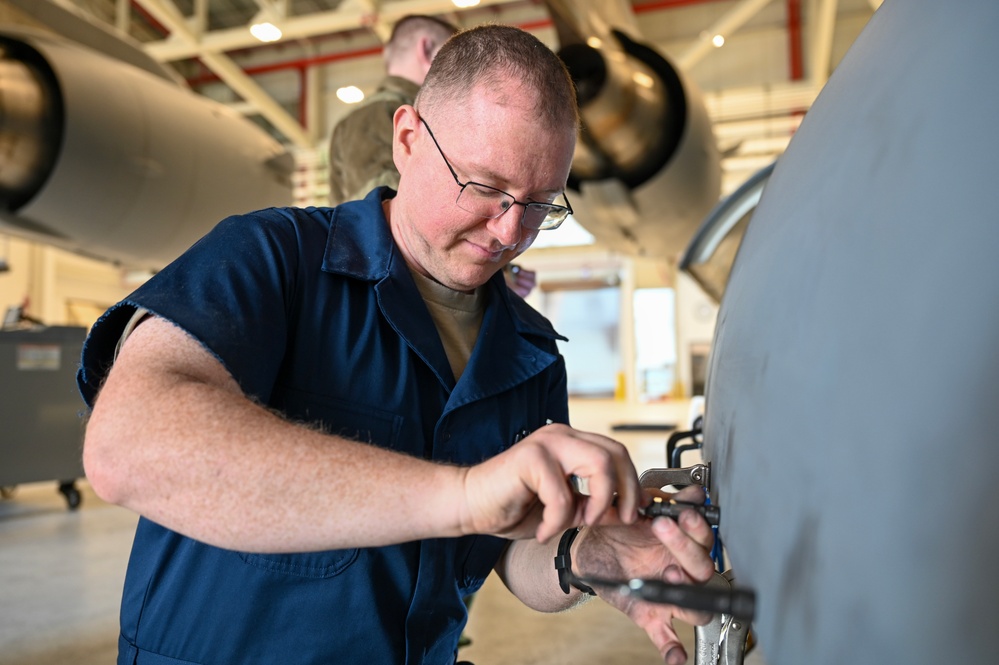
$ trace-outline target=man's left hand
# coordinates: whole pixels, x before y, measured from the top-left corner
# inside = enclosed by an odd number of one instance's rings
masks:
[[[579,535],[572,566],[578,576],[608,579],[657,579],[676,584],[706,583],[716,571],[709,553],[714,541],[713,532],[703,517],[694,510],[682,512],[677,521],[667,517],[658,517],[653,520],[643,519],[632,525],[607,523],[584,529]],[[686,662],[687,655],[672,625],[674,617],[695,625],[709,622],[710,615],[666,605],[636,600],[605,588],[593,587],[600,597],[623,612],[646,631],[667,663],[674,665]],[[705,497],[701,487],[692,486],[675,495],[678,500],[703,503]]]
[[[529,295],[536,285],[537,281],[536,272],[510,263],[504,270],[504,277],[507,284],[510,289],[525,299]]]

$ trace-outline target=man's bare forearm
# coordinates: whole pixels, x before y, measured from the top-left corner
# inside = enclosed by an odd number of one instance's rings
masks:
[[[465,470],[422,460],[326,434],[286,420],[248,399],[218,361],[183,331],[162,319],[152,318],[141,324],[127,341],[95,405],[87,430],[84,454],[87,475],[99,495],[180,533],[222,547],[249,551],[294,552],[382,545],[430,537],[461,536],[460,501]]]
[[[560,588],[554,562],[558,542],[557,538],[545,543],[541,543],[535,540],[524,540],[512,541],[497,564],[495,570],[509,590],[526,605],[540,612],[559,612],[570,608],[591,598],[572,587],[567,595]]]

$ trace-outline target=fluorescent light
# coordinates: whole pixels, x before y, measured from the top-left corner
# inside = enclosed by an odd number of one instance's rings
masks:
[[[338,89],[337,88],[336,95],[342,102],[349,104],[357,103],[363,100],[365,96],[363,92],[355,86],[346,86]]]
[[[452,2],[456,7],[461,8],[467,8],[475,6],[479,4],[479,0],[452,0]]]
[[[250,28],[250,32],[254,37],[262,42],[272,42],[280,40],[282,36],[282,32],[277,26],[270,22],[263,22],[259,23],[254,23]]]

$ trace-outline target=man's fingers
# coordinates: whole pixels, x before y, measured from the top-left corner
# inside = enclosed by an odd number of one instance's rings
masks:
[[[702,547],[710,549],[714,542],[714,533],[707,521],[694,511],[687,511],[681,514],[679,521],[681,528]],[[696,504],[703,504],[707,498],[702,487],[698,485],[691,485],[672,495],[655,490],[650,490],[653,494],[671,498],[677,501]]]
[[[714,615],[708,612],[678,608],[675,615],[677,619],[694,626],[699,626],[708,624],[713,619]]]
[[[644,493],[638,480],[638,473],[629,454],[625,453],[623,462],[618,468],[619,475],[617,501],[618,513],[624,523],[630,524],[638,518],[638,508],[641,502],[645,500]]]
[[[695,542],[703,548],[710,550],[714,543],[715,538],[714,533],[706,519],[697,512],[693,510],[683,512],[679,519],[679,525]]]
[[[551,424],[541,428],[501,455],[482,464],[486,488],[479,486],[469,494],[477,497],[469,522],[490,533],[511,538],[535,537],[544,543],[571,526],[597,524],[616,502],[622,521],[629,523],[635,521],[641,493],[637,473],[627,451],[621,443],[600,435],[578,431],[566,425]],[[577,476],[588,483],[587,495],[579,494],[570,484],[570,476]],[[517,479],[496,480],[496,469],[517,468]]]
[[[571,525],[574,520],[576,499],[556,460],[550,458],[550,452],[542,450],[540,458],[531,470],[532,478],[528,483],[528,489],[534,492],[543,507],[541,518],[535,532],[536,539],[544,543]]]
[[[674,494],[673,498],[677,500],[693,503],[702,503],[706,500],[706,495],[702,486],[698,485],[689,485]]]
[[[584,517],[587,525],[596,524],[607,509],[616,504],[619,516],[624,523],[632,523],[637,517],[637,510],[642,492],[635,467],[625,447],[619,442],[595,433],[582,432],[566,428],[571,438],[567,445],[579,449],[567,457],[567,461],[577,461],[565,467],[565,472],[580,477],[587,486],[587,496]]]
[[[687,655],[685,649],[672,628],[670,620],[661,618],[655,613],[645,627],[647,633],[667,664],[672,665],[679,665],[687,661]]]
[[[693,581],[706,582],[715,572],[713,562],[705,550],[707,546],[696,534],[703,536],[702,531],[707,530],[710,545],[711,531],[705,520],[695,511],[685,511],[679,518],[679,524],[671,518],[658,517],[653,521],[652,530],[658,539],[668,548],[675,558],[679,566]]]

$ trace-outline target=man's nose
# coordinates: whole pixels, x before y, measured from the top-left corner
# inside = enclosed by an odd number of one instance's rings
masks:
[[[508,249],[516,247],[522,238],[523,231],[522,222],[526,209],[518,203],[514,203],[499,216],[490,220],[488,227],[490,231],[504,247]]]

